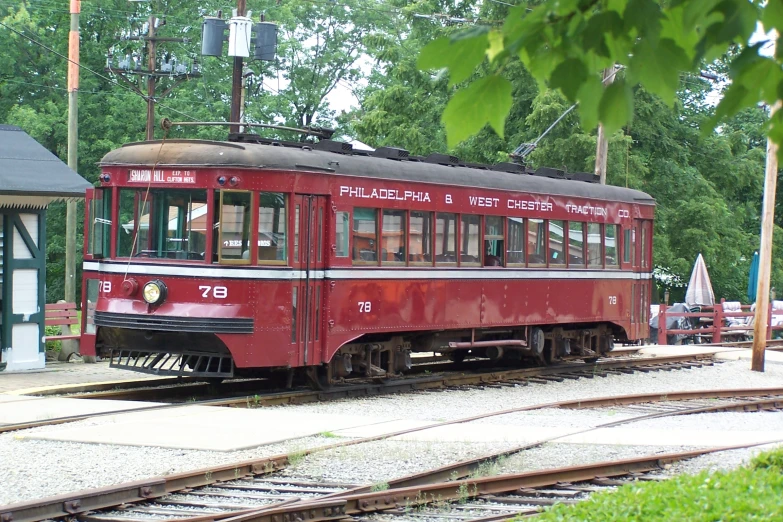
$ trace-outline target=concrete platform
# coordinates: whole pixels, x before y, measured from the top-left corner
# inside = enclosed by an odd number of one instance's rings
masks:
[[[115,411],[120,412],[160,405],[155,403],[106,400],[95,400],[64,398],[45,398],[28,396],[0,395],[0,426],[10,424],[42,421],[67,416],[75,416]]]
[[[283,409],[239,409],[203,406],[184,406],[170,409],[127,413],[115,416],[109,416],[107,422],[101,425],[60,429],[32,434],[27,437],[34,440],[51,440],[90,443],[104,443],[134,446],[148,446],[215,451],[235,451],[328,432],[338,435],[339,430],[361,427],[371,427],[376,434],[379,430],[372,425],[387,424],[380,432],[385,433],[396,431],[387,420],[358,415],[339,415],[299,414]]]
[[[96,383],[115,381],[144,381],[152,379],[160,379],[160,376],[142,374],[142,373],[125,370],[110,368],[108,360],[92,364],[81,363],[47,362],[46,369],[15,372],[11,373],[0,372],[0,394],[32,394],[53,387],[73,384]]]
[[[717,360],[750,360],[752,356],[752,350],[749,348],[721,347],[698,345],[648,345],[640,349],[638,354],[651,357],[657,357],[681,355],[714,355]],[[783,364],[783,352],[767,350],[765,353],[765,362],[776,364]]]
[[[535,427],[525,427],[506,425],[467,425],[448,426],[426,430],[396,437],[397,440],[407,440],[441,442],[445,441],[464,442],[507,442],[522,445],[559,437],[558,443],[662,446],[722,446],[783,440],[783,433],[775,431],[731,431],[721,432],[694,430],[654,429],[635,429],[631,427],[597,429],[583,433],[573,434],[576,430],[565,428]],[[355,436],[361,430],[351,430]]]

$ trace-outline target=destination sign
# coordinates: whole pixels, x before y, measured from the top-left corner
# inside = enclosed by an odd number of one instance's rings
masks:
[[[128,177],[127,181],[130,183],[151,183],[174,184],[196,184],[196,179],[195,172],[188,170],[156,170],[132,169],[128,171]]]

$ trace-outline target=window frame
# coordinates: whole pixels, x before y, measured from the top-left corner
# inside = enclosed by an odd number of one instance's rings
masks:
[[[457,256],[458,266],[474,268],[483,266],[483,257],[482,253],[483,241],[483,216],[481,215],[465,213],[458,214],[458,224],[459,236],[457,240]],[[462,245],[463,239],[462,235],[463,227],[463,217],[478,217],[478,223],[477,236],[478,240],[477,245],[478,256],[478,261],[463,261]],[[470,223],[468,223],[468,227],[470,227]],[[467,253],[463,255],[471,255]],[[468,244],[468,251],[470,247]]]
[[[112,249],[114,220],[114,191],[112,187],[94,189],[88,210],[89,228],[88,226],[87,254],[94,259],[109,259],[114,257]],[[101,210],[101,219],[109,223],[98,223],[104,227],[108,227],[108,233],[103,229],[100,241],[100,251],[96,250],[95,245],[95,230],[98,202],[100,202]],[[108,208],[108,219],[107,216],[107,206]]]
[[[568,269],[586,269],[587,265],[586,241],[587,223],[582,221],[575,221],[567,221],[568,235],[567,239],[568,251],[566,256],[568,261]],[[582,264],[572,264],[570,251],[571,249],[571,224],[576,224],[581,225],[581,251]]]
[[[587,245],[587,257],[586,264],[588,269],[603,269],[605,266],[604,239],[604,228],[602,223],[594,222],[587,222],[587,232],[585,237]],[[600,240],[599,245],[599,253],[598,258],[600,262],[599,264],[591,264],[589,245],[589,231],[590,225],[595,225],[599,227],[599,236]]]
[[[354,266],[380,266],[380,256],[379,241],[380,233],[379,228],[381,225],[379,218],[379,212],[381,209],[377,207],[353,207],[351,214],[351,225],[350,229],[351,233],[351,264]],[[354,239],[353,239],[355,230],[354,227],[354,222],[356,218],[356,209],[373,210],[375,214],[375,261],[367,261],[359,259],[355,259],[353,255],[353,250],[356,248]]]
[[[484,215],[482,218],[482,225],[481,229],[482,233],[481,243],[482,257],[482,266],[490,268],[506,268],[506,249],[507,239],[506,235],[507,229],[507,219],[505,216],[491,215]],[[500,256],[500,265],[486,265],[487,255],[487,241],[501,241]],[[487,235],[487,223],[489,219],[500,219],[500,235]],[[499,257],[494,255],[493,255],[493,257]]]
[[[376,253],[381,266],[402,267],[407,266],[408,233],[409,213],[410,211],[391,208],[380,208],[380,232],[379,251]],[[401,212],[404,220],[402,231],[405,236],[402,241],[403,247],[406,251],[402,261],[393,260],[393,261],[384,260],[382,256],[384,239],[384,218],[387,212],[393,213],[397,212]],[[389,253],[387,249],[387,256]]]
[[[436,221],[435,216],[437,212],[429,210],[408,210],[407,233],[407,266],[434,266],[435,262],[435,239]],[[412,254],[411,247],[411,235],[412,213],[417,212],[423,214],[429,214],[430,217],[429,222],[429,241],[430,261],[413,261],[409,258]],[[422,240],[422,253],[424,250],[424,243]]]
[[[289,262],[290,251],[288,243],[289,239],[289,222],[290,194],[285,192],[275,192],[262,190],[254,192],[255,196],[258,200],[258,204],[253,206],[256,210],[254,221],[251,225],[252,234],[254,234],[255,240],[255,252],[251,251],[251,257],[255,254],[256,258],[253,264],[260,265],[287,266]],[[261,193],[276,194],[283,194],[283,207],[285,214],[285,218],[282,222],[284,226],[284,260],[264,260],[260,259],[258,249],[261,248],[258,244],[261,224],[260,222],[261,198]],[[272,207],[262,207],[265,208],[274,208]]]
[[[568,224],[568,220],[554,219],[548,219],[546,228],[547,232],[547,266],[551,268],[567,269],[568,265],[567,250],[567,244],[568,236],[567,232]],[[552,263],[552,248],[551,227],[553,222],[557,222],[562,224],[562,241],[560,254],[563,256],[563,261],[558,263]]]
[[[253,262],[253,251],[250,237],[253,232],[253,224],[257,217],[257,213],[252,211],[257,208],[255,201],[257,192],[249,190],[233,189],[220,189],[220,195],[219,208],[218,247],[217,251],[218,255],[217,264],[226,265],[251,265]],[[224,193],[244,193],[250,195],[250,201],[248,209],[250,213],[250,220],[248,235],[248,243],[249,257],[246,259],[223,259],[223,252],[222,248],[223,238],[223,207]]]
[[[634,250],[635,250],[632,237],[634,233],[634,227],[622,227],[623,249],[622,264],[633,266],[634,264]],[[626,252],[628,255],[626,258]]]
[[[533,217],[526,219],[527,227],[525,235],[526,241],[525,245],[526,251],[526,266],[529,268],[548,268],[548,220],[544,218]],[[543,230],[544,234],[544,244],[543,242],[544,249],[543,258],[545,260],[541,263],[532,263],[530,260],[530,253],[528,249],[529,245],[530,230],[529,229],[531,222],[536,223],[536,219],[540,221],[543,227],[538,227]],[[540,239],[536,236],[536,245]]]
[[[505,220],[506,224],[506,236],[507,240],[506,242],[505,267],[524,268],[527,266],[527,235],[528,229],[527,218],[514,216],[507,216]],[[520,220],[514,222],[521,223],[522,231],[522,253],[523,261],[520,263],[513,263],[509,262],[510,246],[510,232],[512,220]]]
[[[460,226],[457,225],[460,223],[460,214],[453,212],[444,212],[434,211],[435,217],[433,228],[434,227],[435,232],[433,238],[434,245],[435,247],[433,251],[433,260],[434,266],[438,266],[451,267],[458,266],[459,256]],[[454,251],[455,261],[437,261],[437,245],[437,221],[439,215],[449,216],[453,216],[454,230]],[[443,233],[447,243],[448,241],[448,234]]]
[[[603,240],[602,242],[604,250],[604,269],[621,269],[620,257],[619,242],[618,235],[619,225],[612,223],[603,223]],[[614,263],[610,265],[607,260],[607,241],[608,237],[607,234],[610,226],[614,228],[614,238],[615,244],[614,248],[615,252]]]
[[[334,229],[335,229],[334,235],[335,239],[334,243],[335,247],[334,254],[334,258],[339,260],[352,259],[351,250],[351,234],[352,230],[351,226],[352,222],[352,213],[348,210],[337,210],[335,213]],[[337,215],[342,213],[345,217],[344,222],[344,233],[345,237],[344,241],[345,253],[343,256],[338,255],[339,250],[338,237],[338,232]]]

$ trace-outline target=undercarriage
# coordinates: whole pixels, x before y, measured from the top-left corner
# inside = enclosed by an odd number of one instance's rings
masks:
[[[348,379],[370,379],[379,381],[402,374],[411,369],[415,357],[411,354],[426,352],[448,357],[452,361],[459,363],[469,360],[483,359],[503,364],[549,365],[564,360],[580,359],[591,362],[612,350],[615,336],[621,337],[623,332],[615,330],[611,325],[598,323],[574,326],[531,326],[502,329],[475,329],[420,332],[393,335],[383,334],[368,334],[340,348],[327,364],[297,368],[236,368],[231,353],[215,334],[199,334],[179,332],[157,332],[101,327],[99,337],[99,354],[111,358],[111,366],[160,376],[199,377],[218,380],[236,377],[263,377],[278,380],[282,386],[290,387],[302,380],[317,389],[323,389]]]

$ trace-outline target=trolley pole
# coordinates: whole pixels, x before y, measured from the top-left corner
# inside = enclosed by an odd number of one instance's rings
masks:
[[[596,160],[595,167],[595,175],[599,176],[600,184],[606,184],[607,154],[608,156],[608,142],[603,123],[599,122],[597,138]],[[602,82],[604,86],[612,83],[616,75],[614,66],[604,69],[602,76]]]
[[[234,59],[232,81],[232,90],[231,99],[230,122],[240,122],[242,88],[243,78],[243,58],[240,56],[235,56]],[[237,16],[246,16],[246,0],[237,0]],[[230,133],[239,133],[241,128],[237,125],[230,125]]]
[[[78,98],[79,76],[79,32],[80,0],[70,0],[69,62],[68,67],[67,85],[69,110],[68,115],[68,135],[67,146],[68,166],[78,173]],[[75,201],[69,200],[66,205],[66,236],[64,298],[66,302],[76,303],[76,251],[77,205]],[[64,344],[60,354],[61,359],[76,351],[73,340]]]

